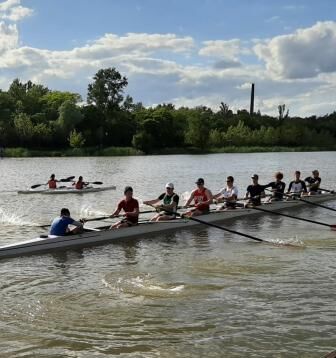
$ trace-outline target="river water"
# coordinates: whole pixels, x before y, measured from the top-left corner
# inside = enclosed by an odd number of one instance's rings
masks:
[[[317,225],[270,215],[257,215],[223,224],[230,228],[267,240],[297,243],[297,247],[264,244],[211,228],[204,227],[108,244],[92,248],[9,259],[0,261],[0,357],[161,357],[320,357],[336,348],[335,298],[336,294],[335,273],[336,233]],[[305,178],[314,169],[319,168],[324,188],[335,189],[335,153],[277,153],[88,158],[44,158],[4,159],[0,161],[0,244],[31,238],[46,232],[35,225],[48,223],[57,216],[61,207],[68,207],[75,218],[105,215],[112,212],[126,185],[134,186],[134,194],[140,201],[154,198],[163,191],[166,181],[174,182],[176,190],[183,198],[192,190],[197,177],[203,177],[208,188],[215,192],[224,185],[226,176],[233,175],[242,197],[253,173],[258,173],[262,184],[271,181],[274,171],[283,170],[287,184],[298,168]],[[106,185],[116,185],[118,190],[82,195],[47,196],[41,195],[18,195],[16,191],[47,180],[53,171],[57,178],[83,175],[86,181],[102,181]],[[287,213],[329,223],[336,224],[335,213],[321,208],[306,206]],[[326,204],[336,208],[336,199]]]

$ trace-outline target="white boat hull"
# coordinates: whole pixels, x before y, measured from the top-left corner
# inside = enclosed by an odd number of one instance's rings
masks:
[[[90,186],[82,189],[77,189],[70,187],[51,189],[31,189],[18,191],[18,194],[45,194],[49,195],[68,194],[82,194],[98,192],[110,190],[115,190],[117,186],[98,187],[94,187]]]
[[[0,247],[0,258],[19,256],[72,248],[93,246],[111,241],[137,237],[169,231],[183,229],[188,229],[200,224],[194,221],[186,219],[176,219],[176,220],[165,222],[143,222],[136,226],[122,229],[106,230],[93,229],[82,234],[67,236],[57,236],[41,237],[26,241],[12,244]],[[196,218],[209,223],[213,223],[226,221],[235,218],[244,217],[250,215],[260,214],[260,211],[249,208],[238,208],[233,210],[214,212]],[[281,201],[263,205],[262,207],[268,210],[276,211],[294,208],[304,205],[310,205],[298,200],[291,201]],[[322,194],[305,198],[305,200],[310,200],[317,203],[329,200],[336,199],[336,194]]]

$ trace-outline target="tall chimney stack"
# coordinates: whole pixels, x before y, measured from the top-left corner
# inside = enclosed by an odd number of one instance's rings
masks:
[[[254,112],[254,83],[252,83],[251,88],[251,93],[250,108],[250,115],[252,116]]]

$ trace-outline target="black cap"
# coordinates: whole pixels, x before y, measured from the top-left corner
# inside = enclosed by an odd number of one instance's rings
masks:
[[[130,186],[126,186],[124,190],[124,194],[127,194],[125,193],[129,191],[133,192],[133,188]]]
[[[204,179],[202,178],[198,178],[196,182],[194,183],[197,184],[204,184]]]
[[[254,174],[250,177],[253,179],[257,179],[260,177],[256,174]]]

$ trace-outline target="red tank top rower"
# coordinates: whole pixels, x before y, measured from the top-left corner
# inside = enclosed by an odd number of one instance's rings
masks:
[[[202,211],[210,210],[210,206],[208,204],[204,204],[202,203],[208,201],[208,198],[206,194],[206,188],[201,188],[203,189],[196,189],[194,192],[194,200],[196,208]]]

